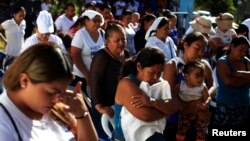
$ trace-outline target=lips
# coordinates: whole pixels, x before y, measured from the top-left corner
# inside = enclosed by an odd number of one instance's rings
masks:
[[[53,105],[46,106],[46,108],[51,109],[54,107],[54,103]]]
[[[53,107],[48,106],[47,108],[46,106],[46,111],[48,111],[52,109],[54,107],[52,106]]]

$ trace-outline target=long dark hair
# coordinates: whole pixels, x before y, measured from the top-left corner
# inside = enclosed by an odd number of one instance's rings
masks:
[[[145,47],[147,48],[143,48],[138,54],[131,57],[127,59],[123,65],[121,72],[121,78],[128,76],[130,74],[137,75],[138,72],[137,71],[136,64],[139,63],[141,64],[141,68],[150,67],[157,64],[164,64],[165,62],[165,56],[162,51],[156,48],[150,47]]]

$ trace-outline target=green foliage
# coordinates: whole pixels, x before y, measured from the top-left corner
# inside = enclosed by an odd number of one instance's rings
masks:
[[[235,8],[233,0],[196,0],[195,6],[195,10],[203,10],[210,11],[211,13],[211,15],[216,16],[220,14],[218,13],[221,13],[228,12],[233,14],[234,16],[236,13],[236,6]]]
[[[60,14],[64,12],[63,8],[64,8],[67,3],[72,3],[76,5],[76,11],[78,14],[81,10],[81,7],[85,4],[85,0],[51,0],[52,7],[51,8],[51,12],[54,14]]]

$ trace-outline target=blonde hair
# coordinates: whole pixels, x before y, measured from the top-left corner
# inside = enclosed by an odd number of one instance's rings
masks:
[[[16,90],[20,89],[19,78],[22,73],[26,73],[30,78],[31,82],[35,84],[38,83],[47,82],[51,82],[55,80],[62,79],[70,80],[73,79],[72,66],[72,64],[68,56],[69,55],[64,54],[60,47],[52,43],[48,42],[46,43],[42,43],[36,44],[30,47],[26,50],[18,57],[17,57],[7,70],[4,75],[3,79],[3,83],[6,89],[9,90]]]

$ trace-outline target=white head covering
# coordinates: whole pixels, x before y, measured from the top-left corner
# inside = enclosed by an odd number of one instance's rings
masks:
[[[51,15],[48,11],[44,10],[40,12],[38,16],[36,21],[37,25],[38,31],[43,34],[44,33],[53,33],[54,31],[54,25],[53,20]]]
[[[87,16],[87,17],[92,20],[96,15],[97,17],[97,15],[101,17],[101,27],[104,23],[104,19],[102,15],[102,14],[99,13],[99,12],[92,10],[87,10],[82,14],[82,18],[83,16]]]
[[[149,36],[149,33],[150,35],[151,31],[156,30],[160,22],[164,17],[157,17],[159,18],[155,19],[153,23],[147,31],[145,36],[145,40],[147,40]]]

